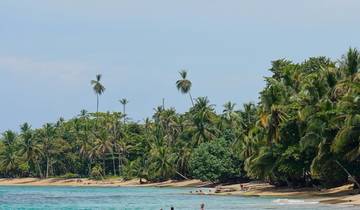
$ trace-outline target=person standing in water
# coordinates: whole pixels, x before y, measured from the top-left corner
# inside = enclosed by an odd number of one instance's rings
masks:
[[[174,207],[171,207],[170,210],[174,210]]]
[[[200,210],[205,210],[205,206],[203,202],[200,207]]]

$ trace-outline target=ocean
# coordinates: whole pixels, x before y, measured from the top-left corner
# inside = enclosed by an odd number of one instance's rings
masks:
[[[175,210],[199,210],[201,203],[205,203],[205,210],[262,210],[266,209],[289,210],[320,210],[345,209],[350,210],[359,209],[358,207],[342,205],[326,205],[315,202],[298,199],[292,199],[269,197],[252,197],[230,196],[196,195],[188,194],[193,188],[166,188],[144,187],[66,187],[44,186],[0,186],[0,209],[37,209],[35,210],[61,209],[65,210],[78,209],[88,210],[97,209],[142,210],[157,210],[161,209],[166,210],[173,206]]]

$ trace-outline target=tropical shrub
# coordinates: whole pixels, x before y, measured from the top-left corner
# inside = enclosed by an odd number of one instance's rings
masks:
[[[233,161],[231,151],[229,148],[230,145],[223,138],[219,138],[212,141],[200,144],[198,148],[196,148],[191,156],[189,163],[191,172],[193,177],[200,179],[204,181],[211,181],[213,182],[222,181],[235,176],[239,176],[239,166],[234,164],[234,159]]]
[[[92,168],[90,176],[91,178],[96,180],[100,180],[104,178],[103,174],[103,170],[101,166],[100,165],[96,165]]]

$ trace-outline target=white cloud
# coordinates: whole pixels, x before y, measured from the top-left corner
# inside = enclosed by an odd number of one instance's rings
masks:
[[[69,61],[43,61],[30,58],[22,57],[0,57],[0,72],[8,72],[15,75],[20,77],[31,78],[37,78],[42,80],[44,79],[50,81],[58,81],[64,83],[71,84],[75,84],[84,80],[84,75],[91,73],[94,69],[85,63]]]

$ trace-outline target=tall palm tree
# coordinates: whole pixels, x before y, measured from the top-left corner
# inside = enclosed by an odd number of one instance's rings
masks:
[[[37,171],[41,178],[43,177],[42,171],[41,171],[39,163],[39,156],[41,156],[41,150],[40,146],[36,140],[34,136],[34,132],[31,130],[31,126],[27,123],[24,123],[21,127],[21,133],[20,135],[21,141],[19,145],[19,152],[20,154],[28,164],[29,166],[29,170],[28,172],[33,168],[35,167]]]
[[[41,129],[39,134],[42,153],[45,159],[46,166],[45,177],[46,178],[48,178],[51,165],[53,156],[56,151],[55,144],[54,146],[54,141],[56,137],[56,128],[53,124],[47,123],[43,126],[43,129]]]
[[[191,100],[192,106],[194,106],[194,102],[190,91],[192,86],[192,82],[191,81],[187,79],[187,71],[185,70],[181,70],[179,73],[181,77],[181,79],[176,82],[176,86],[179,91],[184,94],[186,94],[188,93]]]
[[[126,105],[130,102],[125,98],[122,99],[118,101],[123,105],[123,110],[124,120],[123,118],[124,121],[124,125],[126,122]]]
[[[100,83],[102,75],[101,74],[97,74],[96,76],[96,80],[91,80],[91,85],[93,85],[93,89],[97,97],[97,111],[98,113],[99,101],[99,96],[105,91],[105,87]]]

